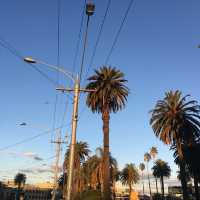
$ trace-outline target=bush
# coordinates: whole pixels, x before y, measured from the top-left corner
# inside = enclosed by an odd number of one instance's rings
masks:
[[[101,200],[101,193],[100,191],[96,191],[90,190],[92,191],[85,191],[81,193],[77,194],[74,200]]]
[[[162,195],[158,193],[159,194],[154,194],[153,196],[153,200],[162,200]]]
[[[181,200],[181,198],[172,196],[170,195],[169,195],[164,198],[167,200]]]
[[[154,194],[153,196],[153,200],[180,200],[182,199],[180,198],[169,195],[164,197],[166,198],[163,199],[163,198],[161,194]]]

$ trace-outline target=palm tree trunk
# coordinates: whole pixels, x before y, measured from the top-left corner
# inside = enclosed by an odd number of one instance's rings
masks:
[[[155,177],[156,187],[156,191],[158,195],[158,188],[157,177]],[[153,157],[153,163],[155,163],[155,157]]]
[[[148,179],[149,189],[150,197],[152,197],[151,188],[150,179],[149,175],[148,162],[147,163],[147,169]]]
[[[161,187],[163,199],[164,199],[164,183],[163,176],[161,176],[160,179],[161,183]]]
[[[200,200],[199,195],[198,181],[198,179],[195,175],[194,177],[194,181],[195,193],[196,200]]]
[[[188,200],[189,199],[187,183],[186,178],[185,165],[181,160],[180,165],[180,176],[182,188],[183,194],[183,200]]]
[[[21,187],[21,183],[18,183],[17,196],[17,200],[20,200],[20,193]]]
[[[156,191],[158,195],[158,187],[157,178],[155,176],[156,187]]]
[[[130,182],[129,187],[129,199],[131,199],[132,186]]]
[[[103,154],[103,199],[106,200],[111,200],[110,180],[110,167],[109,150],[109,122],[110,118],[109,111],[106,106],[102,114],[103,126],[104,139],[103,140],[104,145]]]
[[[142,173],[142,178],[143,190],[143,197],[144,195],[144,184],[143,175],[143,171]]]

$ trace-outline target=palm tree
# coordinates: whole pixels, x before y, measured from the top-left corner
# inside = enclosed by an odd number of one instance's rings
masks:
[[[143,176],[143,172],[145,169],[145,164],[144,163],[140,163],[139,168],[141,170],[142,174],[142,178],[143,190],[143,196],[144,194],[144,183]]]
[[[158,178],[160,178],[161,188],[163,197],[164,199],[164,177],[169,177],[171,173],[171,171],[170,167],[167,162],[164,161],[160,159],[158,159],[155,163],[153,167],[152,166],[153,174],[154,176]]]
[[[200,163],[198,159],[200,152],[200,143],[198,143],[194,145],[193,146],[184,148],[184,155],[186,166],[186,176],[187,174],[187,173],[192,177],[194,182],[195,192],[196,200],[199,200],[200,198],[199,193],[199,189],[198,185],[200,182]]]
[[[152,196],[151,189],[150,179],[149,174],[148,164],[151,159],[151,156],[148,152],[144,154],[144,160],[146,163],[147,172],[148,178],[148,182],[149,186],[150,198]]]
[[[158,151],[156,147],[152,146],[150,150],[150,154],[153,160],[154,163],[155,161],[156,156],[158,153]],[[157,179],[155,176],[156,188],[157,194],[158,192],[158,187],[157,183]]]
[[[117,161],[114,157],[110,155],[110,173],[111,177],[112,189],[112,193],[115,199],[116,184],[116,183],[119,179],[120,173],[118,169],[118,165]]]
[[[176,92],[171,91],[167,92],[164,99],[158,101],[155,107],[151,112],[152,114],[151,118],[150,123],[156,136],[162,141],[166,144],[171,145],[175,145],[179,156],[182,161],[183,159],[182,145],[193,146],[199,136],[200,128],[200,107],[195,100],[190,101],[186,101],[188,96],[188,95],[183,97],[181,92],[177,90]],[[184,174],[181,175],[181,180],[183,192],[183,196],[184,200],[188,200],[188,194],[186,181],[184,181]],[[180,165],[180,170],[182,174],[182,172]]]
[[[186,167],[186,177],[185,175],[187,183],[191,181],[191,176],[189,171]],[[180,182],[181,180],[181,174],[179,169],[177,172],[177,178]]]
[[[156,147],[152,146],[150,150],[150,154],[153,159],[155,159],[155,158],[158,153],[158,151]]]
[[[109,145],[109,128],[110,114],[111,112],[115,113],[120,110],[124,107],[127,100],[128,93],[128,89],[124,84],[127,80],[124,79],[124,74],[119,70],[115,68],[103,66],[99,70],[95,70],[95,74],[87,79],[90,81],[86,88],[89,89],[96,90],[88,93],[87,100],[86,102],[87,106],[91,108],[92,112],[102,113],[103,127],[103,133],[104,137],[103,142],[103,194],[104,200],[111,200],[110,183],[110,175],[109,152],[110,154]]]
[[[21,188],[25,185],[26,179],[26,175],[22,173],[20,173],[16,174],[16,176],[14,178],[14,182],[16,186],[17,184],[18,190],[17,199],[21,198],[20,197],[20,192]]]
[[[1,199],[5,198],[3,196],[5,186],[3,182],[0,181],[0,199]]]
[[[129,187],[129,191],[131,197],[132,185],[137,183],[139,180],[139,174],[137,169],[134,164],[130,163],[131,164],[126,164],[125,168],[122,170],[121,174],[120,179],[123,185],[128,185]]]
[[[81,142],[77,142],[75,148],[74,168],[74,172],[75,176],[74,181],[73,193],[75,193],[79,191],[80,189],[80,185],[81,179],[80,174],[81,176],[81,166],[84,162],[87,156],[88,158],[90,151],[87,143],[85,142],[79,141]],[[69,159],[69,153],[70,149],[68,149],[65,155],[65,159],[64,164],[65,172],[68,167]]]

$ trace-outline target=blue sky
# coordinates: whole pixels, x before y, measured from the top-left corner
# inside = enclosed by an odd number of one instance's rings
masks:
[[[155,137],[149,124],[150,116],[149,112],[154,106],[157,100],[163,97],[165,91],[179,89],[185,94],[191,94],[196,100],[200,101],[199,88],[200,49],[196,47],[200,43],[199,12],[200,4],[198,0],[189,1],[185,0],[152,1],[142,0],[137,0],[131,9],[116,46],[111,56],[108,64],[122,70],[125,74],[131,92],[129,96],[126,108],[121,112],[111,115],[110,140],[112,154],[117,158],[120,168],[126,163],[131,162],[138,164],[143,160],[144,153],[149,150],[152,145],[157,146],[159,153],[158,157],[163,159],[170,163],[175,173],[176,169],[173,163],[172,153]],[[0,129],[1,133],[0,148],[4,147],[26,138],[40,133],[53,127],[53,116],[56,91],[55,86],[30,67],[11,54],[5,49],[0,46],[0,78],[1,102]],[[10,43],[24,56],[32,56],[52,64],[56,64],[57,54],[57,1],[22,0],[19,2],[8,0],[2,2],[0,10],[1,26],[0,36]],[[30,142],[19,145],[1,152],[0,170],[1,180],[5,174],[11,178],[20,169],[26,169],[29,165],[38,168],[44,163],[52,164],[53,159],[41,161],[34,161],[33,157],[38,156],[44,159],[54,156],[54,146],[50,143],[52,136],[48,134]],[[80,24],[83,0],[66,1],[61,0],[61,49],[60,64],[68,70],[73,70],[73,62]],[[122,1],[112,1],[111,5],[97,50],[92,68],[97,68],[104,64],[107,56],[128,4],[129,0]],[[93,150],[102,144],[102,123],[100,115],[91,113],[85,105],[85,96],[82,95],[80,101],[80,117],[77,136],[78,140],[87,141]],[[99,27],[105,11],[107,0],[99,1],[95,0],[96,8],[95,15],[91,18],[89,32],[88,43],[84,68],[86,70],[89,64]],[[58,93],[58,103],[55,124],[56,128],[61,125],[66,101],[68,102],[65,123],[70,124],[72,101],[64,94]],[[56,81],[56,73],[40,65],[41,69]],[[68,87],[71,83],[60,74],[60,83]],[[80,49],[76,63],[76,74],[80,66]],[[62,134],[63,138],[66,132],[70,134],[70,126],[63,128]],[[25,127],[21,127],[17,125],[25,121],[29,125]],[[37,173],[36,177],[28,176],[30,181],[38,179]],[[67,147],[63,145],[63,152]]]

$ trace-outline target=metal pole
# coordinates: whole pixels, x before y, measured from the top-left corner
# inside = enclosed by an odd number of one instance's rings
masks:
[[[71,143],[70,147],[69,164],[68,176],[67,183],[67,200],[71,200],[72,190],[73,181],[74,165],[75,146],[76,144],[76,133],[78,117],[78,104],[80,88],[80,84],[78,76],[75,82],[74,91],[74,102],[73,107],[72,122],[72,126]]]
[[[58,130],[57,137],[56,141],[53,143],[56,143],[56,160],[55,164],[54,179],[54,186],[53,191],[52,200],[55,200],[56,198],[56,194],[58,183],[57,184],[58,179],[59,163],[60,158],[61,144],[61,137],[60,130]]]

